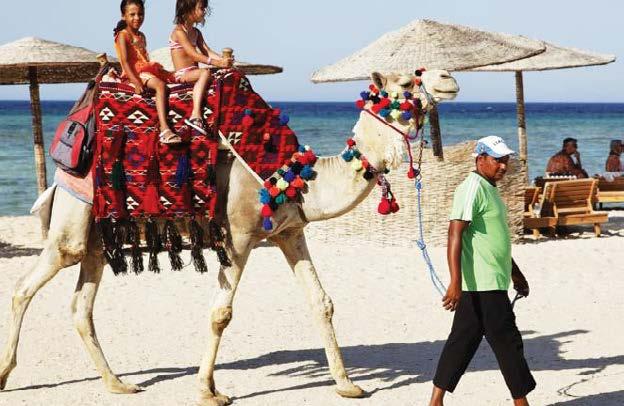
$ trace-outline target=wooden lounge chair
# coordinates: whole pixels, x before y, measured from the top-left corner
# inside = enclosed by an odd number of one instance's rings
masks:
[[[600,236],[601,232],[601,228],[600,224],[608,221],[608,213],[593,210],[593,204],[597,191],[597,185],[598,181],[595,179],[580,179],[551,183],[544,194],[543,210],[546,209],[548,214],[557,218],[557,225],[561,226],[583,224],[593,224],[596,236]]]
[[[603,178],[598,179],[598,185],[597,202],[602,209],[602,203],[620,203],[624,202],[624,175],[619,177],[615,177],[613,181],[609,182]]]
[[[536,239],[540,237],[540,229],[545,228],[549,229],[549,234],[554,234],[554,229],[556,225],[556,218],[548,216],[541,217],[534,210],[534,206],[540,197],[541,187],[529,187],[525,189],[523,221],[523,227],[526,229],[532,230],[533,235]]]

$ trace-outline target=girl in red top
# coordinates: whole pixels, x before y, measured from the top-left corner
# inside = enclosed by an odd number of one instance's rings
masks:
[[[167,90],[166,83],[174,81],[173,75],[167,71],[159,63],[149,61],[145,35],[138,29],[142,26],[144,19],[144,0],[122,0],[120,7],[122,17],[114,30],[115,46],[123,71],[122,77],[130,81],[134,85],[136,94],[143,93],[145,86],[156,91],[156,105],[160,127],[160,142],[169,144],[181,142],[181,138],[171,130],[167,122]]]
[[[199,63],[221,68],[230,67],[234,61],[230,58],[226,58],[210,49],[205,42],[201,33],[196,25],[204,25],[206,16],[210,14],[210,9],[208,5],[208,0],[176,0],[176,10],[175,25],[169,40],[169,46],[175,69],[175,78],[178,83],[194,83],[193,96],[193,110],[190,118],[185,119],[185,123],[206,135],[206,130],[202,118],[201,109],[205,91],[210,78],[210,71],[205,68],[199,68]]]

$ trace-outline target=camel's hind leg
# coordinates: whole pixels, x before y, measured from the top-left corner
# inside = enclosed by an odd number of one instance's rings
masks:
[[[331,299],[324,290],[318,277],[310,256],[302,229],[296,229],[271,238],[282,250],[298,281],[305,290],[314,315],[320,327],[330,371],[337,385],[336,391],[343,397],[355,398],[364,396],[365,392],[350,380],[345,369],[340,349],[338,345],[332,321],[334,309]]]
[[[101,248],[101,243],[96,232],[91,232],[86,256],[81,263],[80,274],[72,300],[71,308],[75,326],[83,341],[88,352],[95,364],[102,377],[107,390],[113,393],[137,393],[140,389],[137,385],[123,383],[112,371],[104,355],[96,335],[93,319],[93,311],[94,303],[105,264]]]
[[[13,295],[8,337],[4,353],[0,361],[0,390],[4,389],[9,375],[16,365],[17,359],[17,350],[22,322],[26,311],[32,299],[39,289],[55,276],[60,269],[73,265],[79,262],[86,252],[87,240],[91,222],[91,206],[76,199],[60,188],[57,188],[52,211],[52,218],[48,238],[44,244],[44,248],[32,270],[27,274],[20,278],[15,288]]]
[[[230,399],[216,390],[214,379],[214,371],[217,353],[223,332],[232,319],[232,304],[237,287],[254,242],[250,240],[249,235],[232,232],[232,241],[233,249],[227,250],[233,266],[227,268],[223,267],[219,273],[219,288],[216,294],[212,308],[209,346],[201,361],[198,375],[200,390],[200,406],[222,406],[230,403]]]

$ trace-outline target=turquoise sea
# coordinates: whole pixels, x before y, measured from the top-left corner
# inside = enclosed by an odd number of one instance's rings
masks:
[[[548,157],[560,149],[562,139],[569,136],[577,138],[583,164],[590,174],[602,172],[608,152],[610,139],[624,139],[624,103],[611,104],[555,103],[527,103],[527,123],[530,177],[539,176],[543,171]],[[36,197],[36,185],[32,139],[30,106],[28,101],[0,101],[0,216],[27,214]],[[359,113],[353,103],[272,102],[273,107],[278,107],[291,118],[290,126],[298,135],[301,143],[308,144],[320,155],[336,154],[341,151]],[[446,145],[491,134],[503,136],[512,148],[517,148],[517,137],[515,103],[446,103],[439,106],[443,141]],[[51,138],[58,123],[73,105],[72,101],[43,101],[42,105],[45,148],[49,147]],[[48,159],[48,182],[51,183],[55,165]]]

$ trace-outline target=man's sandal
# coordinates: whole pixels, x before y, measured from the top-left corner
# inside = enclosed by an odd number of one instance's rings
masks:
[[[181,143],[182,141],[181,137],[169,129],[166,129],[159,134],[159,139],[161,143],[166,144],[174,144]]]
[[[185,119],[185,124],[186,124],[197,131],[203,135],[207,135],[206,127],[202,119],[200,118],[192,118],[188,119]]]

